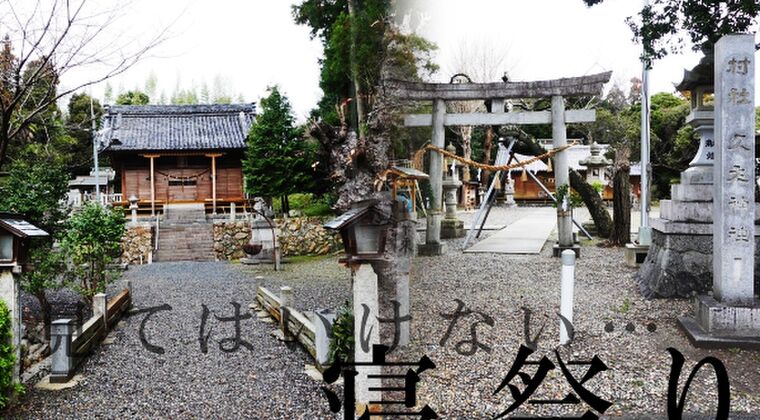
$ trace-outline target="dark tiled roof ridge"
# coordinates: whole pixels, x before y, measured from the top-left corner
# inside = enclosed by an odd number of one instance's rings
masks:
[[[182,105],[108,105],[108,113],[111,114],[135,115],[148,116],[152,114],[159,116],[170,114],[184,114],[186,115],[199,114],[209,115],[214,114],[224,114],[234,112],[239,112],[252,113],[256,112],[256,103],[246,103],[244,104],[204,104]]]
[[[100,144],[110,152],[157,150],[204,150],[227,149],[244,149],[246,137],[256,114],[255,104],[213,104],[211,105],[122,105],[110,107],[103,119],[103,127],[98,134]]]

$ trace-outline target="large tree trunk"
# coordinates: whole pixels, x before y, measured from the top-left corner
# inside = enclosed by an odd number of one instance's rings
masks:
[[[473,129],[472,126],[462,127],[462,139],[463,157],[468,160],[470,160],[472,155],[472,149],[471,145],[472,137],[472,133]],[[468,165],[463,165],[463,173],[462,180],[466,183],[470,181],[470,169]]]
[[[486,130],[484,144],[484,151],[482,163],[487,164],[491,164],[491,158],[493,143],[494,131],[492,126],[488,126]],[[490,176],[490,172],[486,171],[482,171],[480,181],[481,179],[481,185],[485,188],[487,188],[489,181]]]
[[[609,214],[601,196],[597,192],[579,173],[574,170],[570,170],[570,186],[580,195],[589,211],[601,238],[609,237],[612,229],[612,219]]]
[[[611,234],[612,228],[612,220],[601,197],[591,185],[576,171],[570,169],[569,174],[571,188],[578,192],[589,211],[596,227],[600,237],[607,238]],[[522,137],[520,142],[515,144],[516,152],[532,155],[540,155],[546,153],[546,150],[533,140],[529,138]]]
[[[355,96],[354,98],[355,102],[357,117],[357,129],[360,140],[364,141],[365,133],[366,114],[359,75],[358,64],[356,57],[356,50],[357,28],[355,12],[356,8],[355,0],[348,0],[348,9],[350,20],[350,51],[351,73],[351,78],[353,83]]]
[[[613,226],[608,243],[613,246],[622,246],[631,242],[630,238],[631,216],[631,195],[630,172],[630,165],[626,151],[620,151],[616,153],[616,159],[615,170],[613,178]]]

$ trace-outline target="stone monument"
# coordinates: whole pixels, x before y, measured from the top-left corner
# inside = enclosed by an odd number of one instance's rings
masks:
[[[696,300],[696,317],[678,320],[696,346],[729,347],[760,347],[760,301],[754,296],[755,210],[755,158],[754,57],[755,51],[754,36],[749,33],[723,36],[715,45],[715,149],[713,172],[714,190],[712,211],[713,221],[712,231],[713,259],[712,295],[699,295]]]
[[[705,293],[711,288],[713,276],[712,256],[712,241],[713,163],[715,159],[714,108],[708,97],[714,92],[714,60],[712,51],[708,51],[698,65],[689,71],[685,71],[683,80],[677,87],[678,91],[690,92],[692,111],[686,120],[699,135],[700,143],[698,151],[686,170],[681,175],[681,182],[671,186],[671,200],[660,200],[660,217],[651,219],[652,233],[652,243],[637,275],[641,293],[647,297],[689,297],[697,293]],[[636,250],[635,244],[629,244],[626,250],[627,264],[635,266],[637,262],[631,256]],[[760,237],[755,237],[756,242]]]
[[[447,160],[448,166],[442,182],[442,186],[445,198],[445,215],[444,219],[441,223],[441,230],[440,234],[442,239],[462,238],[465,234],[463,222],[457,218],[457,191],[462,184],[458,176],[458,170],[456,161],[452,160]],[[453,145],[450,143],[446,150],[454,154],[456,150]]]

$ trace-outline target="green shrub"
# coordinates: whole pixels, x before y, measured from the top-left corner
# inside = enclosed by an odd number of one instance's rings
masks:
[[[326,203],[318,202],[320,203],[315,203],[303,209],[302,212],[304,216],[326,216],[334,214],[334,212],[330,205]]]
[[[4,408],[15,395],[23,392],[23,385],[13,382],[13,374],[15,367],[16,359],[14,350],[16,349],[12,344],[12,335],[13,337],[11,314],[5,302],[0,299],[0,409]]]
[[[314,196],[308,193],[304,194],[300,193],[295,194],[291,194],[288,198],[291,211],[292,210],[302,210],[311,205],[315,202]]]
[[[290,210],[295,210],[300,212],[305,216],[326,216],[335,214],[332,207],[336,200],[334,196],[330,194],[326,194],[320,197],[318,197],[310,193],[296,193],[288,196]],[[279,200],[273,200],[273,210],[277,213],[281,213],[281,204]]]
[[[563,201],[565,196],[568,196],[568,203],[571,208],[576,208],[580,207],[584,205],[582,198],[576,191],[571,189],[568,184],[563,184],[558,186],[555,193],[556,202],[553,207],[557,207]]]
[[[125,221],[122,210],[103,206],[95,202],[89,202],[70,218],[67,229],[61,243],[64,253],[71,257],[72,265],[69,275],[73,281],[72,287],[90,302],[95,294],[104,292],[107,285],[116,279],[116,275],[108,270],[108,266],[119,256],[121,249],[121,240],[124,234],[125,226]]]
[[[591,184],[592,188],[599,194],[601,194],[604,190],[605,187],[603,183],[599,181],[593,181]]]
[[[354,348],[354,320],[351,303],[346,301],[342,306],[338,308],[335,320],[332,327],[332,334],[330,338],[330,344],[329,357],[330,363],[335,363],[336,361],[349,362],[353,360]]]

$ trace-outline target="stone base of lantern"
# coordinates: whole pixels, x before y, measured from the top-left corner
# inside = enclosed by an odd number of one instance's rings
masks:
[[[464,225],[463,221],[456,219],[444,219],[441,223],[441,239],[447,239],[460,238],[465,236],[465,232]]]
[[[418,255],[423,256],[437,256],[441,255],[445,253],[446,248],[445,244],[441,243],[425,243],[418,245]]]
[[[695,299],[696,311],[696,317],[679,317],[679,325],[694,346],[700,348],[729,348],[760,349],[760,300],[754,299],[753,305],[743,306],[734,306],[725,304],[718,301],[711,296],[701,295]]]
[[[580,258],[580,254],[581,248],[579,244],[575,243],[571,246],[562,246],[557,243],[553,247],[553,257],[559,258],[564,250],[571,250],[575,252],[576,258]]]
[[[652,220],[652,242],[649,251],[636,276],[640,291],[645,298],[688,298],[698,294],[705,294],[712,288],[713,268],[712,223],[679,222],[658,218]],[[760,226],[755,225],[755,266],[756,290],[760,290],[760,230]],[[710,206],[706,209],[711,212],[711,203],[705,203]]]
[[[625,245],[625,262],[627,266],[635,268],[641,265],[645,260],[651,246],[645,245],[640,245],[636,243],[629,243]]]

